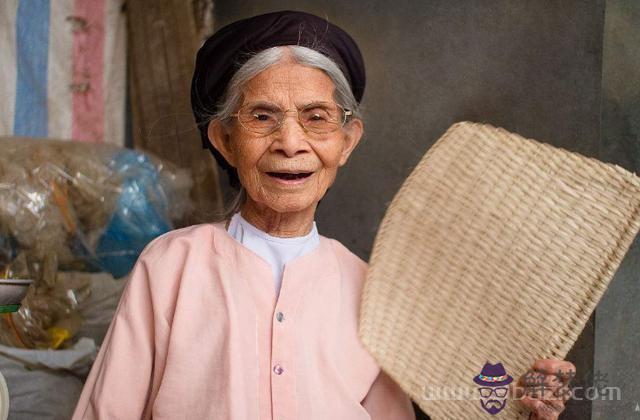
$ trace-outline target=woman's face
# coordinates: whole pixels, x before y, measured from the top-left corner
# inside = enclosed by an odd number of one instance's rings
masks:
[[[266,206],[277,212],[296,212],[315,207],[335,179],[338,168],[345,164],[350,154],[357,144],[362,134],[362,121],[354,119],[335,131],[327,134],[317,134],[305,131],[299,123],[295,112],[288,112],[280,128],[267,136],[248,132],[235,118],[229,128],[215,121],[210,124],[209,137],[215,147],[237,171],[241,183],[247,191],[248,198],[260,206]],[[273,103],[283,110],[295,110],[316,102],[333,102],[334,83],[323,71],[290,62],[283,62],[269,68],[250,80],[243,88],[243,104],[262,102]]]

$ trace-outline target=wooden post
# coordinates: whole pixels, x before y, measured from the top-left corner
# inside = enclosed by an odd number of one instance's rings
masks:
[[[211,32],[213,19],[212,12],[213,2],[204,0],[127,0],[126,5],[128,25],[129,69],[134,148],[148,151],[181,167],[191,169],[195,184],[192,193],[196,209],[180,225],[186,225],[208,221],[212,211],[220,211],[222,204],[222,197],[216,164],[209,151],[202,149],[200,137],[191,112],[190,101],[190,85],[194,67],[196,53],[204,37]]]

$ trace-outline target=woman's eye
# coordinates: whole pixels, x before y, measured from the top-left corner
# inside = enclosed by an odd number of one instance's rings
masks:
[[[272,116],[270,114],[266,113],[254,113],[253,115],[253,119],[257,121],[267,121],[271,120]]]
[[[317,109],[310,109],[303,111],[303,116],[304,120],[311,122],[323,122],[329,120],[329,114],[324,110],[316,108]]]

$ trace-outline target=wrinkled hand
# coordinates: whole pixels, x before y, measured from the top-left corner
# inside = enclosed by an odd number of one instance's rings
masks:
[[[530,370],[521,377],[512,389],[513,395],[520,400],[523,405],[532,411],[529,420],[558,420],[560,413],[564,410],[566,401],[571,398],[571,391],[569,384],[575,375],[576,369],[572,363],[564,360],[542,359],[535,361]]]

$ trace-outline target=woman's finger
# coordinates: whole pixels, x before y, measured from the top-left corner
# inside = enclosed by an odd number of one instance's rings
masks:
[[[535,371],[548,374],[560,374],[564,377],[575,375],[576,369],[574,364],[570,362],[565,360],[547,359],[539,359],[534,362],[532,369]]]
[[[526,374],[521,377],[514,386],[514,391],[523,391],[530,394],[538,394],[557,393],[561,388],[569,386],[568,384],[560,379],[555,375],[549,375],[537,372],[531,372],[533,373]]]
[[[532,419],[537,420],[556,420],[564,409],[564,402],[557,400],[544,400],[533,398],[529,396],[525,396],[519,401],[532,412]]]

